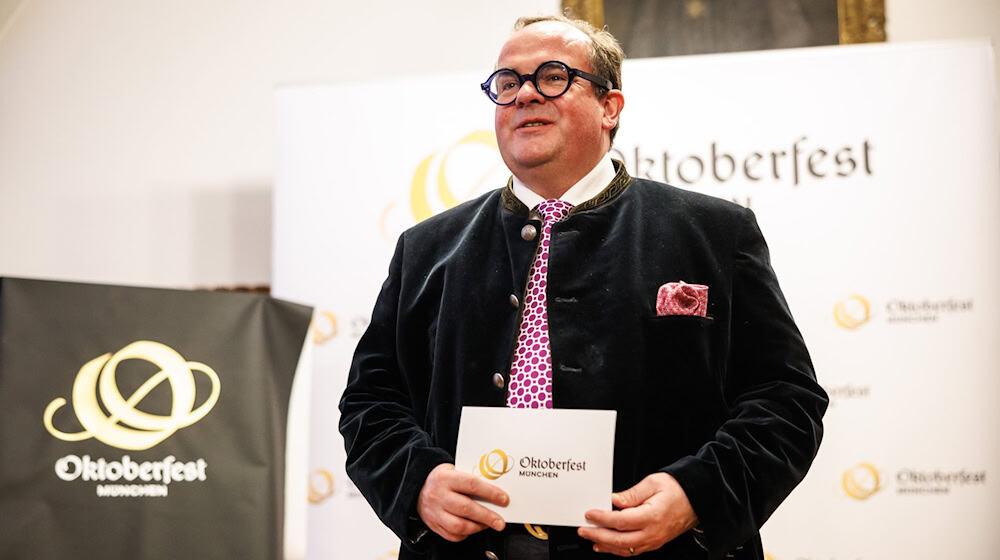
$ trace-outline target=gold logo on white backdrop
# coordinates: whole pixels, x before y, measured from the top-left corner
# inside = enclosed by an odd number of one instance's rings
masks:
[[[477,144],[486,146],[494,150],[498,149],[495,133],[491,131],[481,130],[468,134],[446,150],[441,157],[434,180],[438,197],[445,208],[451,208],[458,205],[460,201],[453,192],[452,187],[449,183],[446,172],[448,160],[456,148],[469,144]],[[428,181],[430,174],[430,166],[436,154],[432,154],[419,163],[414,173],[411,183],[410,203],[412,215],[417,222],[421,221],[433,215],[428,196]],[[463,195],[466,196],[480,187],[493,171],[492,169],[482,174]]]
[[[143,340],[131,343],[114,354],[108,353],[89,361],[81,367],[74,382],[72,393],[73,409],[84,431],[69,433],[56,428],[53,423],[54,414],[67,403],[65,398],[57,398],[50,402],[43,414],[44,426],[52,436],[65,441],[81,441],[92,437],[110,446],[130,450],[145,450],[159,444],[178,430],[202,419],[216,404],[220,391],[219,377],[212,368],[202,363],[187,361],[173,349],[161,343]],[[127,398],[121,394],[117,382],[116,369],[121,362],[130,359],[143,360],[153,364],[160,369],[144,382]],[[169,415],[150,414],[139,409],[138,404],[163,381],[169,382],[172,393],[172,403]],[[195,371],[205,375],[211,383],[211,391],[207,399],[199,406],[195,407],[196,397]]]
[[[880,474],[877,468],[871,464],[866,462],[862,462],[845,471],[842,476],[842,486],[846,494],[851,497],[858,500],[865,500],[871,497],[881,489],[881,485]]]
[[[308,484],[308,501],[312,504],[318,504],[323,502],[333,496],[335,491],[334,478],[332,474],[327,470],[323,468],[319,468],[310,473]]]
[[[834,307],[834,319],[840,326],[846,329],[853,330],[858,328],[869,320],[871,316],[871,311],[869,302],[862,296],[853,294],[842,300],[836,303]]]
[[[322,345],[334,338],[338,333],[338,325],[336,317],[332,312],[326,311],[322,311],[314,317],[311,327],[313,334],[313,342],[317,345]]]
[[[500,157],[495,132],[488,130],[478,130],[467,134],[446,149],[433,152],[419,162],[413,172],[406,202],[401,206],[409,208],[409,217],[404,218],[398,211],[396,202],[390,202],[383,210],[379,220],[379,229],[385,239],[391,241],[395,239],[391,231],[400,231],[413,223],[422,221],[441,211],[449,209],[485,190],[485,185],[501,186],[508,174]]]

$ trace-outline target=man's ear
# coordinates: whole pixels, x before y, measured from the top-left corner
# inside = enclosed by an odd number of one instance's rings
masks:
[[[612,89],[601,99],[604,112],[602,120],[602,128],[609,131],[615,127],[618,122],[621,112],[624,106],[624,96],[620,90]]]

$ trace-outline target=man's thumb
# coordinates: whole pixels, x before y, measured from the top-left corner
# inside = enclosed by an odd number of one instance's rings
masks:
[[[615,493],[612,496],[612,503],[615,507],[622,508],[626,508],[638,506],[640,504],[645,500],[646,496],[643,496],[641,490],[643,484],[641,481],[639,484],[621,492]]]

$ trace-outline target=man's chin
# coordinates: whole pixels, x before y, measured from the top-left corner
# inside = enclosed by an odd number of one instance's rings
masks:
[[[511,171],[520,170],[528,171],[542,167],[549,163],[553,160],[552,154],[548,152],[541,152],[527,151],[514,154],[510,154],[503,158],[508,167]]]

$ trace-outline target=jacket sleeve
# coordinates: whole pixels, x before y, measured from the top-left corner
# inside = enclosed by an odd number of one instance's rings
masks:
[[[404,543],[414,545],[417,498],[427,476],[440,463],[453,463],[454,459],[448,452],[434,445],[431,437],[420,423],[397,350],[399,334],[400,293],[404,278],[404,236],[400,236],[389,272],[376,302],[369,327],[358,343],[351,366],[346,387],[339,404],[341,414],[339,428],[345,442],[347,472],[383,523],[399,536]],[[408,371],[409,375],[430,373]]]
[[[767,247],[751,210],[742,210],[741,229],[735,247],[731,310],[730,355],[727,359],[723,390],[729,413],[712,440],[706,443],[693,455],[682,458],[662,470],[674,476],[685,491],[699,519],[698,541],[708,550],[710,558],[718,558],[748,541],[804,476],[817,452],[822,436],[822,418],[828,403],[827,395],[817,383],[813,367],[802,337],[794,322],[771,266]]]

